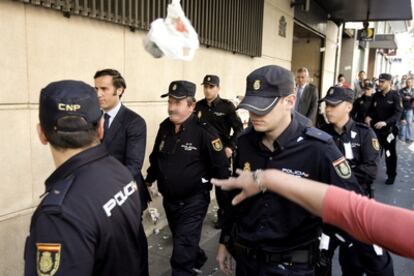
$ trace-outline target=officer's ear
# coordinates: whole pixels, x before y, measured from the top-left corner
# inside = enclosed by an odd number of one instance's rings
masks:
[[[102,140],[104,135],[104,120],[105,119],[101,118],[98,123],[97,134],[99,140]]]
[[[37,131],[40,142],[44,145],[47,145],[48,143],[48,141],[40,124],[39,122],[37,125]]]
[[[286,102],[288,109],[292,109],[294,107],[296,100],[296,96],[293,92],[293,94],[291,94],[281,99],[284,100]]]

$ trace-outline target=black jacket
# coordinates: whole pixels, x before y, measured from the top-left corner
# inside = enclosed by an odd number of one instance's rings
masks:
[[[127,167],[133,176],[140,189],[141,201],[143,205],[142,211],[147,208],[147,202],[151,200],[148,190],[143,181],[142,173],[141,172],[145,156],[146,142],[146,124],[143,118],[133,111],[122,105],[112,122],[109,129],[108,133],[104,135],[103,143],[106,147],[109,153]]]
[[[99,145],[84,151],[72,157],[54,171],[52,175],[46,180],[46,195],[33,215],[30,228],[30,235],[27,239],[25,250],[25,276],[38,276],[38,268],[43,275],[109,276],[116,275],[142,275],[142,264],[140,260],[143,248],[140,242],[140,199],[137,188],[129,171],[118,161],[109,155],[103,146]]]
[[[191,115],[182,125],[179,132],[175,134],[175,126],[168,118],[161,123],[157,134],[152,153],[150,155],[150,166],[147,171],[148,173],[145,181],[151,183],[157,180],[159,190],[166,200],[181,200],[189,197],[197,193],[211,189],[210,179],[213,177],[218,178],[227,178],[229,175],[229,163],[225,155],[221,141],[214,128],[208,126],[207,124],[199,122],[195,116]]]

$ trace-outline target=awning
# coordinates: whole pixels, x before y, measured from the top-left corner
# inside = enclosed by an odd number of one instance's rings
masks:
[[[412,15],[411,0],[346,0],[313,0],[316,2],[330,15],[330,19],[336,22],[365,21],[382,21],[405,20],[412,20]]]
[[[394,34],[378,34],[374,36],[374,40],[370,41],[369,44],[369,48],[382,49],[398,49],[396,41],[395,36]]]

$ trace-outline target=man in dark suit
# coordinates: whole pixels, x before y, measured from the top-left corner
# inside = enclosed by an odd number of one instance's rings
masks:
[[[296,95],[296,99],[295,110],[306,117],[310,119],[315,126],[316,121],[316,117],[318,109],[318,92],[317,88],[313,85],[309,83],[309,72],[307,68],[303,67],[297,70],[296,75],[296,90],[295,88]]]
[[[146,209],[150,200],[150,196],[147,188],[144,183],[141,171],[145,157],[146,137],[146,124],[143,118],[123,105],[120,100],[126,88],[126,82],[119,72],[113,69],[105,69],[96,72],[94,76],[95,84],[100,106],[104,113],[104,137],[101,142],[106,146],[109,153],[127,167],[131,173],[139,189],[142,207],[142,212]],[[141,243],[146,247],[147,241],[144,230],[141,222]],[[148,269],[148,257],[147,252],[143,256],[143,263],[146,263]]]

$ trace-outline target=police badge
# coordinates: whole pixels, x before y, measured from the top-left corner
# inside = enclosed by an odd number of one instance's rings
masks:
[[[37,272],[39,276],[51,276],[55,275],[59,267],[60,263],[61,248],[61,244],[49,243],[36,243],[37,251]]]
[[[342,157],[332,162],[332,163],[338,176],[339,176],[344,179],[349,179],[351,176],[351,169],[348,163],[345,158],[346,157]]]
[[[218,138],[212,141],[211,142],[214,150],[217,151],[221,151],[223,149],[223,145],[220,139]]]

